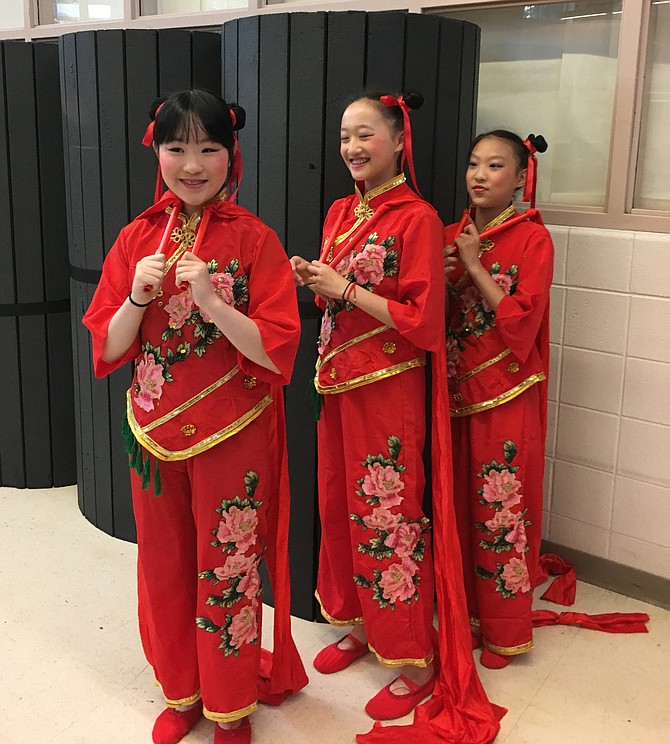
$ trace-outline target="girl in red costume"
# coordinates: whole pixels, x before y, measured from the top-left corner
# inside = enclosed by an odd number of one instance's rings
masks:
[[[127,395],[127,439],[138,540],[139,619],[143,646],[167,705],[152,729],[154,744],[176,744],[203,715],[216,722],[214,744],[251,742],[249,716],[259,700],[276,704],[306,684],[305,674],[290,634],[287,550],[287,486],[281,386],[289,382],[300,333],[290,265],[275,234],[257,218],[230,201],[230,182],[240,179],[239,157],[234,130],[242,125],[244,112],[211,94],[196,90],[176,93],[154,110],[144,143],[154,147],[168,192],[157,187],[156,203],[121,231],[104,264],[102,278],[83,321],[92,332],[95,373],[101,377],[134,359],[134,378]],[[274,655],[260,649],[261,585],[258,570],[261,559],[267,560],[275,597]]]
[[[502,129],[481,135],[473,143],[466,178],[472,208],[460,223],[446,227],[445,269],[448,295],[447,330],[448,374],[454,460],[454,496],[463,556],[464,572],[474,647],[483,644],[481,663],[488,668],[500,668],[533,647],[531,607],[540,549],[547,400],[549,295],[553,269],[553,244],[538,211],[534,209],[535,151],[547,149],[543,138],[531,136],[525,141]],[[526,183],[524,198],[532,207],[521,215],[513,207],[515,191]]]
[[[413,178],[409,111],[423,102],[416,93],[404,97],[364,95],[345,109],[341,124],[341,155],[356,183],[354,195],[334,202],[326,217],[320,260],[309,262],[297,255],[292,258],[296,283],[312,288],[323,314],[314,384],[322,402],[318,431],[318,485],[322,533],[317,594],[325,618],[336,626],[354,626],[350,633],[318,653],[313,664],[320,673],[335,673],[370,651],[393,672],[393,680],[367,703],[366,710],[374,719],[393,719],[409,713],[435,686],[433,611],[434,583],[429,522],[422,510],[425,480],[422,456],[425,440],[426,352],[433,352],[433,387],[433,492],[438,502],[451,500],[451,472],[446,395],[442,262],[443,232],[435,210],[407,186],[401,166],[406,157]],[[463,636],[460,648],[452,647],[454,667],[463,673],[454,694],[456,740],[463,742],[461,720],[472,716],[468,706],[480,706],[493,731],[498,730],[472,663],[453,517],[436,540],[453,546],[455,571],[447,571],[445,602],[463,610],[448,632]],[[435,504],[436,525],[443,506]]]

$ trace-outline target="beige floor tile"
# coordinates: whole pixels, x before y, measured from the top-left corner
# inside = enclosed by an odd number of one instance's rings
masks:
[[[149,744],[153,722],[164,706],[141,650],[136,623],[135,546],[109,537],[88,523],[78,511],[74,488],[24,492],[0,487],[0,632],[0,744]],[[667,699],[670,677],[670,612],[579,582],[575,612],[647,611],[652,617],[649,635],[612,635],[566,626],[537,629],[534,650],[503,670],[480,669],[482,680],[491,700],[509,709],[495,744],[654,744],[670,740]],[[353,744],[356,733],[367,731],[373,725],[362,709],[367,700],[393,676],[367,656],[337,675],[319,675],[310,664],[319,649],[341,637],[343,630],[294,618],[293,633],[311,679],[308,688],[279,708],[261,707],[253,718],[254,744]],[[211,744],[213,724],[203,719],[183,741],[187,744]],[[268,645],[273,610],[266,607],[263,630]],[[534,607],[561,611],[562,607],[536,599]],[[395,723],[409,723],[410,716]]]

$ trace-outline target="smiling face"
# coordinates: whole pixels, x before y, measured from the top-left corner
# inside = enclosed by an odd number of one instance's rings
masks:
[[[163,178],[169,189],[183,201],[184,211],[189,216],[199,211],[220,192],[228,177],[230,159],[228,151],[222,144],[209,140],[203,129],[190,129],[186,138],[162,143],[158,147],[158,156]]]
[[[395,132],[374,103],[362,98],[348,106],[343,115],[341,125],[341,142],[340,149],[341,155],[355,181],[363,181],[367,191],[385,183],[398,174],[398,157],[403,148],[403,132]]]
[[[512,145],[504,140],[494,136],[488,136],[478,142],[471,154],[466,175],[466,183],[471,202],[477,209],[478,216],[489,216],[488,221],[498,215],[512,203],[516,189],[524,184],[526,170],[520,167]]]

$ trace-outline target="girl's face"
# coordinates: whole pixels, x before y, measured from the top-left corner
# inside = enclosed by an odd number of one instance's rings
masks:
[[[353,102],[345,111],[341,123],[341,155],[355,181],[364,181],[367,190],[380,186],[398,174],[397,162],[399,153],[403,150],[403,133],[394,133],[386,120],[375,105],[365,100]]]
[[[480,209],[500,213],[512,203],[516,189],[524,184],[526,171],[520,168],[511,143],[493,136],[480,140],[472,152],[466,174],[466,183],[471,203]]]
[[[189,131],[187,141],[179,140],[162,143],[158,148],[158,156],[163,178],[169,189],[183,201],[184,211],[189,216],[199,211],[219,193],[228,178],[230,160],[228,151],[222,144],[208,140],[206,133],[201,129]]]

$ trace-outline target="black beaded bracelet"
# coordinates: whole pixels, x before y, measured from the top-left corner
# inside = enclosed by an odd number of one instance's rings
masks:
[[[139,308],[144,308],[151,304],[152,303],[154,298],[153,298],[146,303],[142,304],[143,303],[138,303],[132,299],[132,293],[129,293],[128,298],[132,305]]]
[[[350,280],[344,290],[342,294],[342,300],[345,301],[345,297],[351,286],[352,285],[356,283],[355,280]]]

